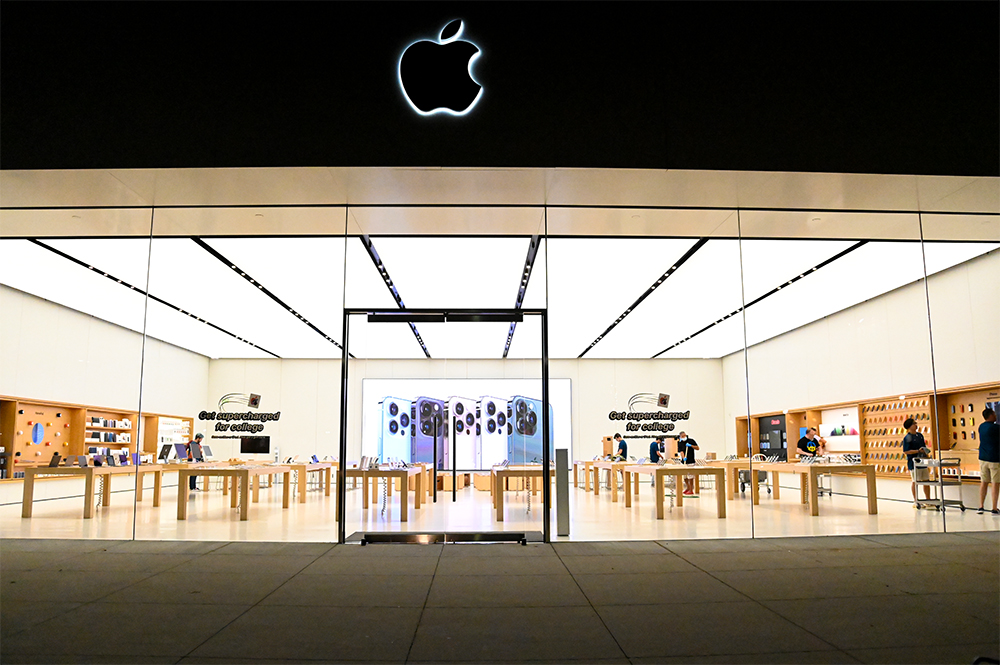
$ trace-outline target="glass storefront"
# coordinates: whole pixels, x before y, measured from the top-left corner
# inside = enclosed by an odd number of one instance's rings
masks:
[[[673,206],[604,193],[596,181],[580,205],[411,204],[130,207],[4,209],[0,251],[0,429],[4,477],[0,482],[2,537],[57,537],[159,540],[345,541],[396,534],[524,534],[529,539],[606,540],[763,537],[992,529],[996,518],[965,509],[979,504],[978,442],[983,409],[1000,404],[1000,355],[995,339],[1000,267],[1000,217],[973,205],[937,212],[791,206]],[[912,474],[904,448],[909,426],[928,448]]]

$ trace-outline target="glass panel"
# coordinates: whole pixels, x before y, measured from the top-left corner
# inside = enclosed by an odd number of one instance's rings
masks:
[[[995,342],[1000,325],[996,305],[1000,295],[1000,215],[940,215],[926,214],[922,217],[937,395],[936,399],[937,445],[940,466],[935,476],[942,481],[930,490],[945,499],[945,527],[951,531],[996,529],[996,518],[988,514],[978,514],[977,510],[982,504],[988,512],[997,506],[998,477],[984,478],[996,467],[979,461],[984,455],[999,463],[995,446],[997,427],[994,416],[1000,409],[1000,346]],[[984,412],[989,407],[994,415]]]
[[[151,248],[149,290],[154,298],[147,317],[148,337],[157,343],[144,359],[144,448],[164,466],[163,507],[141,506],[135,536],[140,539],[336,541],[336,495],[331,486],[338,457],[345,209],[332,207],[301,209],[173,209],[157,213]],[[214,229],[218,235],[177,235],[199,228]]]
[[[44,238],[3,238],[0,248],[0,386],[0,529],[5,537],[132,539],[136,506],[153,502],[149,492],[136,504],[136,463],[142,460],[140,383],[142,355],[159,352],[157,341],[143,339],[148,252],[150,210],[78,210],[16,210],[20,228],[46,228]],[[109,228],[108,236],[66,238],[79,233],[77,223],[85,216],[93,229]],[[151,484],[154,473],[143,473]]]
[[[754,532],[757,537],[927,531],[942,529],[940,514],[915,510],[904,440],[911,418],[916,432],[906,443],[933,445],[933,387],[919,221],[917,214],[828,213],[803,211],[741,211],[742,268],[745,296],[752,452],[763,456],[754,469],[767,479],[755,511]]]
[[[724,458],[746,452],[735,423],[747,420],[742,320],[736,316],[741,308],[738,225],[735,210],[549,209],[549,277],[551,375],[573,380],[574,480],[571,495],[571,540],[750,537],[752,504],[737,491],[727,492],[728,469],[738,470]],[[656,479],[658,463],[665,494],[658,510]],[[691,474],[680,472],[691,461]]]

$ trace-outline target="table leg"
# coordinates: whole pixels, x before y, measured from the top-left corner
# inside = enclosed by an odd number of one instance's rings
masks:
[[[240,477],[240,490],[241,501],[239,502],[240,510],[240,521],[248,521],[248,512],[250,500],[250,482],[249,473],[243,473]],[[259,477],[255,475],[255,479]]]
[[[682,474],[675,474],[675,491],[676,503],[678,507],[683,507],[684,501],[683,485],[684,477]]]
[[[728,469],[726,476],[726,489],[729,500],[735,500],[735,489],[738,483],[738,467],[733,466]]]
[[[574,488],[578,488],[579,471],[579,467],[578,463],[574,462],[573,467]]]
[[[154,483],[153,508],[160,507],[162,488],[162,470],[159,469],[153,472],[154,478]]]
[[[801,473],[800,476],[800,500],[802,504],[808,504],[808,481],[807,476],[812,474]]]
[[[623,471],[624,477],[625,493],[624,491],[625,499],[625,508],[631,508],[631,495],[632,497],[631,486],[634,479],[636,487],[638,489],[638,476],[635,474]]]
[[[323,474],[320,475],[321,479],[324,479],[324,495],[328,497],[331,495],[332,473],[332,467],[326,467]]]
[[[609,472],[609,483],[611,488],[612,498],[612,502],[618,502],[618,473],[613,467]]]
[[[809,472],[803,475],[802,479],[807,485],[807,497],[810,509],[811,516],[819,516],[818,491],[818,474],[814,469],[810,468]]]
[[[105,507],[109,507],[111,502],[111,490],[112,474],[108,473],[102,487],[102,505]]]
[[[387,496],[391,497],[393,494],[393,490],[394,486],[398,479],[399,478],[393,478],[387,477],[385,480],[387,487]]]
[[[184,470],[178,470],[178,493],[177,520],[186,520],[188,509],[189,487],[189,473]]]
[[[400,511],[400,522],[408,522],[408,479],[405,475],[401,477],[403,481],[401,489],[399,493],[400,502],[401,506]],[[388,477],[387,482],[391,488],[392,483]]]
[[[665,473],[657,469],[654,473],[656,481],[656,518],[660,520],[664,519],[664,501],[665,497],[664,488]]]
[[[422,485],[422,480],[423,472],[415,474],[414,501],[414,509],[420,509],[421,505],[423,488]]]
[[[868,513],[873,515],[878,513],[877,501],[876,482],[875,472],[873,468],[866,468],[867,493],[868,499]],[[997,487],[994,484],[994,489]]]
[[[693,494],[700,494],[700,474],[695,474],[693,477]]]
[[[252,481],[252,501],[255,503],[259,502],[259,501],[260,474],[254,474]]]
[[[371,488],[371,499],[370,503],[377,505],[378,501],[377,490],[378,492],[379,478],[375,475],[371,480],[375,482],[370,482]]]
[[[289,508],[291,488],[291,471],[286,471],[283,475],[283,509]]]
[[[759,505],[760,499],[759,471],[752,466],[751,463],[749,471],[752,500],[753,505]]]
[[[725,472],[713,473],[715,480],[716,488],[717,504],[718,518],[726,518],[726,497],[721,486],[724,481]]]
[[[231,493],[231,508],[237,508],[239,504],[239,496],[238,479],[236,475],[229,477],[223,477],[224,482],[228,482],[231,480],[232,484]]]
[[[29,518],[32,516],[33,502],[34,469],[30,468],[25,470],[25,474],[23,486],[22,507],[22,518]]]
[[[584,469],[585,492],[590,492],[591,479],[591,475],[592,465],[587,465],[585,462]]]
[[[369,505],[369,478],[367,472],[363,472],[362,478],[363,500],[363,509],[368,509]]]
[[[594,465],[593,470],[593,491],[595,496],[599,495],[600,478],[599,477],[600,469]]]
[[[306,493],[305,491],[306,487],[307,473],[305,469],[300,469],[296,471],[298,499],[298,503],[306,503]]]
[[[136,471],[136,501],[140,503],[143,499],[144,480],[142,471],[137,468]]]
[[[503,480],[498,472],[497,477],[497,490],[495,498],[496,516],[496,521],[500,522],[504,521],[503,509],[504,495],[502,491],[499,491],[502,486]]]
[[[222,492],[224,496],[229,494],[229,490],[230,478],[223,476],[222,479]]]

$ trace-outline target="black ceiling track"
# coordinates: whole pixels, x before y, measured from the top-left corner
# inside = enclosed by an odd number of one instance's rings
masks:
[[[821,268],[864,246],[869,241],[860,241],[850,247],[831,257],[762,295],[752,301],[704,327],[696,332],[674,343],[652,357],[655,358],[712,328],[737,315],[774,294],[811,274]]]
[[[282,300],[229,259],[198,237],[190,238],[203,249],[238,274],[261,292],[287,311],[296,318],[339,349],[343,350],[343,346]]]
[[[670,268],[641,295],[601,334],[582,352],[577,357],[581,358],[593,348],[605,337],[657,288],[709,241],[705,238],[701,238],[690,248],[685,253],[682,257],[672,264]]]
[[[531,236],[524,267],[521,276],[517,295],[514,308],[518,310],[522,308],[527,288],[540,244],[540,235]],[[511,322],[502,357],[507,358],[516,327],[516,322]]]
[[[394,300],[400,309],[405,309],[405,305],[385,266],[374,247],[370,237],[367,235],[361,235],[360,239]],[[421,336],[414,323],[412,321],[407,323],[427,358],[432,358]]]
[[[32,243],[58,255],[97,274],[101,275],[120,285],[143,295],[153,300],[212,328],[217,330],[276,358],[280,358],[280,356],[207,320],[149,293],[142,289],[82,261],[68,254],[34,239],[27,239]]]

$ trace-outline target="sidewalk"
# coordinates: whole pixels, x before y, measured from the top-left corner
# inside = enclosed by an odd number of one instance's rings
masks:
[[[400,545],[338,546],[310,543],[236,543],[165,541],[0,540],[0,662],[13,663],[150,663],[403,662],[746,663],[972,663],[979,655],[1000,658],[1000,532],[977,533],[653,542],[559,543],[552,545]]]

